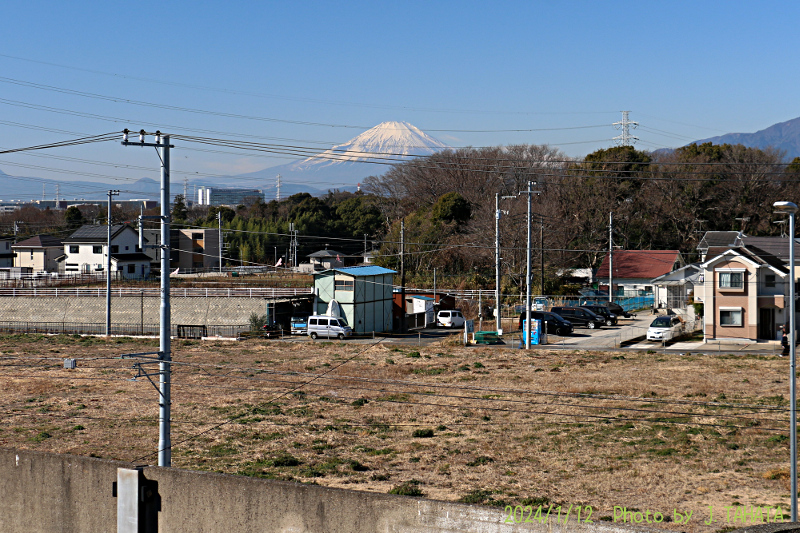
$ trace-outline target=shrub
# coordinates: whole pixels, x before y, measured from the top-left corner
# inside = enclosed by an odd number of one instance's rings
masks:
[[[434,437],[434,433],[433,429],[418,429],[413,432],[412,437],[417,438],[430,438]]]
[[[424,496],[423,491],[419,487],[420,481],[413,479],[403,483],[394,487],[387,492],[390,494],[409,496]]]

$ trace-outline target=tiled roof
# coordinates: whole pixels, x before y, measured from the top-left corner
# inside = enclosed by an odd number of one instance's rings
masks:
[[[675,250],[621,250],[613,252],[613,278],[644,279],[650,280],[672,271],[679,260],[679,251]],[[597,279],[608,279],[608,255],[606,255],[596,274]]]
[[[34,248],[55,247],[61,247],[63,244],[62,239],[47,235],[37,235],[14,244],[12,247]]]
[[[707,231],[704,235],[697,247],[699,249],[706,249],[716,247],[728,247],[734,243],[740,232],[734,231]]]

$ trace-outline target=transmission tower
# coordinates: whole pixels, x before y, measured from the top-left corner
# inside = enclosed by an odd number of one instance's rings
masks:
[[[617,145],[622,146],[631,146],[640,139],[630,134],[630,129],[634,129],[638,126],[638,122],[629,121],[629,115],[630,111],[622,111],[622,121],[613,123],[613,124],[616,129],[621,130],[621,134],[613,138]]]

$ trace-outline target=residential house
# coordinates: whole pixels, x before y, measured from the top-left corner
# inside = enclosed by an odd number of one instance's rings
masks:
[[[59,271],[65,274],[92,273],[99,273],[105,271],[108,254],[108,227],[103,225],[84,225],[64,240],[64,254],[57,259],[59,266]],[[150,258],[139,250],[138,243],[138,231],[126,224],[111,226],[111,240],[110,251],[112,272],[120,272],[119,277],[130,278],[142,278],[150,275]]]
[[[654,293],[655,285],[652,280],[683,266],[680,252],[676,250],[618,250],[613,252],[611,259],[614,290],[614,294],[619,295],[634,291],[639,294]],[[609,270],[609,257],[607,254],[596,273],[596,278],[602,288],[608,288]],[[603,282],[607,284],[602,287]]]
[[[14,240],[13,238],[0,238],[0,268],[12,268],[14,265],[14,254],[12,250],[12,247]]]
[[[219,268],[220,264],[219,229],[210,228],[188,229],[179,229],[171,228],[170,233],[170,268],[187,272],[193,270],[214,270]],[[144,253],[150,257],[152,269],[160,270],[161,249],[156,247],[145,247]],[[152,245],[159,245],[161,241],[160,230],[143,230],[145,239]]]
[[[733,339],[754,341],[758,339],[771,340],[778,338],[778,327],[788,322],[788,306],[786,296],[788,292],[789,268],[780,257],[752,245],[744,245],[729,248],[716,255],[708,254],[709,259],[703,263],[705,292],[704,303],[704,340]],[[788,239],[783,238],[784,246],[788,251]]]
[[[64,246],[62,240],[59,238],[47,235],[37,235],[14,244],[12,248],[16,256],[14,259],[14,267],[29,268],[31,272],[58,272],[58,266],[57,258],[64,254]]]
[[[705,294],[703,284],[704,272],[699,263],[694,263],[654,278],[652,282],[655,288],[654,298],[656,307],[671,309],[682,309],[688,307],[690,299],[693,301],[702,302]]]

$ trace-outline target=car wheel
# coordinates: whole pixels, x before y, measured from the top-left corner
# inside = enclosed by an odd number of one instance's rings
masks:
[[[310,337],[314,340],[316,340],[318,336],[316,332],[312,332],[311,334],[310,332]]]
[[[593,322],[589,322],[587,326],[590,329],[594,329],[596,328],[596,324]]]
[[[605,323],[607,327],[608,326],[612,326],[613,325],[613,321],[611,319],[607,319]]]
[[[565,336],[563,331],[562,328],[558,328],[555,330],[555,334],[558,336]]]
[[[339,333],[341,334],[338,334],[338,339],[340,340],[344,340],[345,336],[343,333]]]

